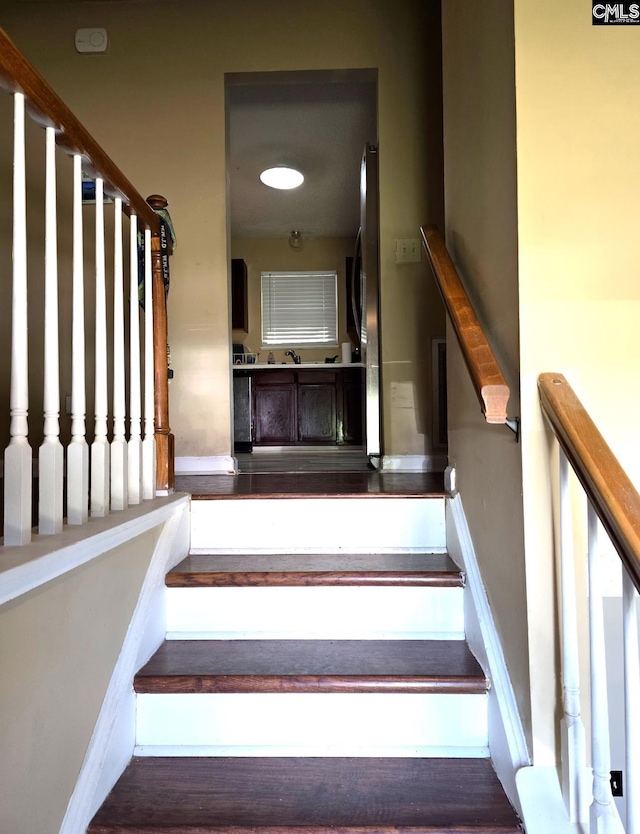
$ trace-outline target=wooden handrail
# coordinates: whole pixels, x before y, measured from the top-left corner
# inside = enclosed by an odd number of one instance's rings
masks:
[[[552,428],[561,447],[572,466],[587,496],[627,570],[636,588],[640,591],[640,496],[622,467],[564,376],[557,373],[544,373],[538,377],[538,387],[542,409]]]
[[[0,86],[13,93],[24,93],[26,108],[32,118],[41,125],[54,127],[56,132],[56,143],[70,154],[80,154],[83,158],[83,170],[100,177],[105,181],[105,192],[112,196],[122,197],[126,212],[136,214],[140,224],[159,234],[160,220],[135,188],[54,91],[13,43],[4,30],[0,29]]]
[[[487,423],[504,425],[507,421],[507,408],[510,392],[496,359],[447,250],[443,237],[437,228],[423,226],[421,230],[424,246],[445,305],[455,330],[470,376]]]

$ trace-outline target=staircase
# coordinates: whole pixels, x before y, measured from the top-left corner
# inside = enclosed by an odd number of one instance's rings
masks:
[[[463,576],[445,552],[444,497],[373,495],[362,498],[318,497],[220,497],[192,502],[192,552],[166,576],[166,640],[136,676],[137,742],[134,758],[91,823],[89,834],[206,834],[228,830],[240,834],[340,832],[511,833],[522,831],[488,759],[487,679],[464,641]]]

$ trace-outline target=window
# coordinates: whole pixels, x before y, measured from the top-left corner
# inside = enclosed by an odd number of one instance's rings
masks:
[[[291,347],[338,346],[337,321],[337,271],[312,271],[306,272],[264,272],[261,276],[262,302],[262,347]]]

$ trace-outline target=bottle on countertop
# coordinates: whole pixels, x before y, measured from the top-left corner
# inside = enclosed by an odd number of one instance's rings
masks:
[[[267,364],[271,365],[275,363],[275,359],[273,351],[269,351],[268,355]]]

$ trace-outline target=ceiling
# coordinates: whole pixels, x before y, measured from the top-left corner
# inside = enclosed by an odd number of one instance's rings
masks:
[[[360,162],[365,144],[377,142],[375,78],[370,71],[338,72],[237,74],[228,76],[229,161],[231,237],[288,237],[292,230],[297,229],[306,237],[355,236],[359,223],[359,184]],[[306,180],[299,188],[289,191],[279,191],[263,185],[258,178],[263,169],[283,164],[296,168],[304,174]]]

